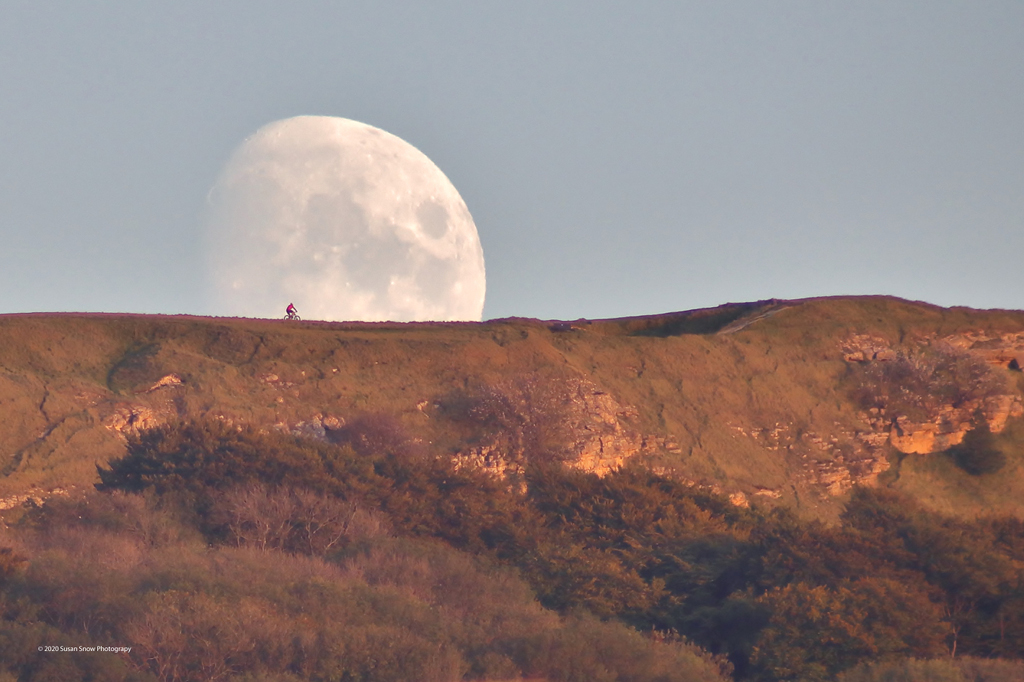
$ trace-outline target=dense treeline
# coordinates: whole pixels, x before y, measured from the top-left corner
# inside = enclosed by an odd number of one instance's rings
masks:
[[[24,518],[2,541],[3,608],[0,659],[16,679],[112,679],[509,680],[717,680],[730,668],[740,680],[815,680],[950,679],[1024,679],[1024,609],[1024,524],[1012,518],[965,522],[936,516],[885,490],[857,490],[838,526],[802,523],[786,513],[738,509],[723,499],[633,466],[602,478],[569,470],[554,462],[527,467],[524,487],[461,467],[412,444],[387,419],[364,419],[332,444],[205,423],[146,433],[100,473],[100,491],[80,499],[52,501]],[[129,655],[39,656],[36,646],[83,639],[133,645]]]
[[[376,514],[306,491],[273,491],[257,486],[231,491],[209,515],[223,514],[220,540],[212,546],[199,530],[206,522],[189,514],[179,498],[112,492],[49,504],[5,540],[12,545],[3,587],[0,651],[0,679],[76,681],[269,680],[364,680],[370,682],[539,679],[575,681],[595,680],[723,682],[722,666],[695,647],[682,641],[657,641],[623,625],[580,613],[563,617],[540,606],[528,586],[511,570],[432,540],[394,537]],[[126,654],[39,651],[39,647],[131,646]],[[337,542],[308,543],[310,528]]]

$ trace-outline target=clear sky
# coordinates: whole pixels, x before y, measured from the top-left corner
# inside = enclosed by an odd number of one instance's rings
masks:
[[[200,216],[207,193],[234,147],[268,121],[303,114],[343,116],[383,128],[419,148],[447,174],[470,207],[484,245],[488,288],[484,317],[605,318],[679,310],[736,301],[838,294],[891,294],[946,305],[1024,309],[1024,2],[600,2],[286,2],[246,1],[102,2],[4,0],[0,32],[0,312],[77,310],[208,314]]]

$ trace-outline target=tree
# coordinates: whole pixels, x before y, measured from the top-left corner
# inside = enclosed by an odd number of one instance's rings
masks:
[[[862,661],[899,655],[939,655],[942,650],[942,630],[935,608],[924,592],[890,580],[869,578],[830,587],[794,583],[767,593],[759,600],[773,612],[754,649],[753,660],[764,680],[832,680],[836,674]]]

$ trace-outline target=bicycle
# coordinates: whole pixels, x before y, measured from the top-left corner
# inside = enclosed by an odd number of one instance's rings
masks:
[[[296,313],[287,313],[283,319],[293,321],[301,321],[301,317]]]

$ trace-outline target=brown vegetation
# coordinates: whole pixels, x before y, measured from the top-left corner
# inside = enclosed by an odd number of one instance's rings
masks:
[[[34,648],[68,641],[129,645],[132,652],[103,658],[103,680],[162,680],[294,679],[409,680],[506,679],[527,674],[553,680],[720,680],[718,666],[690,645],[653,642],[617,624],[601,624],[586,616],[563,618],[538,606],[529,588],[511,572],[433,542],[391,539],[366,522],[357,542],[349,536],[346,552],[309,557],[307,536],[289,552],[286,532],[278,542],[253,542],[237,548],[238,536],[212,547],[182,525],[171,499],[112,493],[92,494],[41,511],[11,537],[25,567],[14,574],[2,593],[3,618],[0,623],[0,665],[20,679],[93,679],[93,659],[60,653],[38,654]],[[292,513],[285,526],[301,528],[311,509],[323,510],[335,503],[301,491],[269,493],[256,487],[224,493],[225,509],[247,507],[246,517],[259,508],[278,520]],[[350,525],[360,512],[342,503],[337,507]],[[53,660],[61,660],[61,673],[53,678]]]
[[[1011,404],[1022,380],[1007,357],[1024,324],[1017,313],[951,310],[878,298],[757,303],[689,314],[577,324],[557,329],[525,319],[466,325],[341,325],[177,318],[8,316],[0,325],[0,441],[5,447],[7,528],[0,536],[0,673],[21,680],[608,680],[760,680],[860,680],[1017,674],[1013,663],[973,659],[1024,659],[1024,425],[1011,419],[1001,433],[983,416],[987,400]],[[895,457],[870,410],[890,419],[949,414],[979,413],[960,445],[945,455]],[[623,466],[589,474],[579,468],[580,442],[598,450],[613,442],[609,434],[631,446]],[[130,644],[126,654],[42,655],[38,646]],[[516,467],[488,471],[462,456],[468,449],[488,450]],[[867,333],[889,354],[846,352],[841,341]],[[897,466],[878,478],[887,453]]]
[[[891,417],[904,416],[917,421],[933,418],[942,407],[947,405],[955,409],[969,405],[981,407],[986,399],[1007,393],[1009,389],[1009,374],[997,371],[982,359],[966,351],[941,342],[936,342],[896,354],[892,360],[867,363],[856,368],[858,386],[856,392],[857,399],[865,409],[874,408],[885,410]]]
[[[16,506],[23,497],[94,483],[95,465],[124,454],[125,437],[155,426],[207,419],[347,443],[357,450],[402,447],[410,456],[461,455],[477,449],[512,462],[526,449],[558,458],[591,457],[613,448],[600,470],[637,456],[698,485],[795,509],[805,518],[835,519],[843,504],[839,496],[857,481],[871,482],[886,466],[888,432],[874,433],[848,390],[850,373],[866,372],[871,401],[905,405],[907,414],[931,410],[935,401],[967,402],[1005,383],[1007,400],[1019,394],[1019,373],[1008,369],[1020,349],[1024,318],[1018,313],[939,308],[881,297],[759,302],[659,316],[575,323],[562,332],[533,320],[503,320],[477,324],[337,324],[147,316],[49,315],[0,317],[0,402],[6,414],[0,426],[1,506]],[[970,495],[956,495],[961,482],[943,478],[934,463],[903,467],[894,484],[925,503],[967,516],[992,506],[1019,513],[1024,483],[1012,456],[998,486],[983,486]],[[897,363],[856,363],[843,349],[847,339],[866,335],[902,356]],[[582,413],[572,387],[580,385],[630,416],[627,424],[607,424]],[[906,392],[898,377],[872,376],[898,366],[909,371]],[[390,433],[402,436],[395,444],[372,442]]]
[[[896,492],[857,490],[837,526],[802,522],[787,512],[736,508],[728,499],[635,466],[600,477],[538,460],[525,469],[526,490],[512,489],[482,472],[460,469],[449,458],[409,457],[400,452],[356,453],[351,446],[225,425],[219,421],[153,431],[130,439],[127,454],[101,470],[103,492],[55,499],[26,514],[5,536],[6,582],[0,591],[0,658],[19,679],[45,679],[57,658],[34,654],[34,647],[53,642],[124,642],[133,652],[104,659],[63,657],[61,680],[89,679],[93,665],[104,666],[104,679],[210,679],[495,680],[525,677],[550,680],[718,680],[730,669],[740,681],[826,680],[866,662],[970,656],[1017,658],[1024,656],[1024,525],[1012,518],[965,521],[933,515]]]

